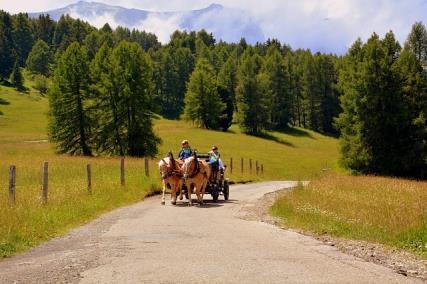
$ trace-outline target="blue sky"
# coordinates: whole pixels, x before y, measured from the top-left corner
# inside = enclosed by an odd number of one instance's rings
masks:
[[[205,7],[214,2],[226,6],[245,10],[252,14],[260,23],[266,37],[273,37],[290,44],[294,48],[309,48],[315,51],[342,53],[359,37],[365,40],[375,31],[381,35],[392,29],[400,41],[404,42],[412,24],[416,21],[427,23],[427,0],[403,0],[399,1],[387,0],[264,0],[203,0],[199,1],[177,0],[99,0],[99,2],[127,7],[159,11],[172,10],[187,10]],[[58,8],[76,2],[76,0],[40,0],[36,1],[20,0],[0,0],[0,8],[13,13],[23,11],[34,12]]]

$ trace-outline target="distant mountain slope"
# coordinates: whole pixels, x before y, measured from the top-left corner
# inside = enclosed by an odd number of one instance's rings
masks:
[[[44,13],[48,13],[53,19],[58,20],[62,15],[67,14],[75,18],[79,18],[88,22],[95,26],[102,27],[107,21],[113,28],[119,25],[131,28],[136,28],[155,33],[162,42],[167,42],[171,33],[177,29],[190,31],[191,30],[199,30],[203,28],[213,33],[216,38],[229,42],[237,42],[244,36],[248,42],[253,43],[260,41],[264,41],[264,34],[259,25],[253,17],[243,10],[228,8],[218,4],[212,4],[204,9],[178,12],[157,12],[135,9],[130,9],[118,6],[113,6],[96,2],[90,2],[80,1],[62,8],[38,13],[30,13],[30,17],[36,17],[40,14]]]

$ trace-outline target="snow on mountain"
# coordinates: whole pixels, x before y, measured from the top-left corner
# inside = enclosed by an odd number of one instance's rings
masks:
[[[204,29],[213,33],[216,38],[229,42],[237,42],[244,36],[249,43],[254,43],[258,41],[264,41],[264,34],[259,24],[248,12],[237,9],[228,8],[218,4],[212,4],[205,8],[197,10],[174,12],[158,12],[136,9],[132,9],[95,2],[80,1],[62,8],[38,13],[30,13],[30,17],[36,17],[40,14],[49,14],[53,19],[57,20],[63,15],[67,14],[74,18],[79,18],[90,23],[98,28],[103,26],[107,22],[114,28],[120,25],[131,29],[135,28],[148,31],[156,34],[161,42],[168,42],[171,34],[177,29],[190,31]]]

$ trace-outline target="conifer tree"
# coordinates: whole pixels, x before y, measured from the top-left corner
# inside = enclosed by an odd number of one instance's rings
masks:
[[[141,47],[136,44],[123,41],[110,52],[106,44],[100,49],[91,65],[92,78],[95,83],[92,87],[95,91],[94,101],[98,120],[96,130],[99,135],[94,138],[98,151],[110,154],[115,154],[135,156],[155,156],[158,150],[157,145],[162,141],[154,134],[152,122],[152,86],[152,65],[151,60]]]
[[[427,76],[423,69],[422,65],[415,53],[406,45],[396,62],[395,67],[399,73],[402,87],[402,103],[406,111],[407,133],[405,136],[400,138],[405,140],[406,147],[407,151],[401,155],[402,161],[402,174],[404,175],[425,178],[427,174],[427,129],[426,125],[427,119]]]
[[[8,78],[11,72],[14,65],[15,59],[15,52],[13,48],[12,27],[12,19],[10,15],[6,12],[0,10],[0,82],[3,80]]]
[[[15,44],[15,49],[17,53],[17,57],[19,66],[23,66],[32,47],[34,41],[33,36],[31,25],[27,14],[20,13],[16,15],[13,21],[13,30],[12,34],[13,36],[13,40]]]
[[[21,69],[19,66],[18,60],[17,60],[14,65],[10,78],[10,83],[18,90],[23,90],[24,88],[24,84],[23,86],[24,80]]]
[[[427,30],[425,26],[422,22],[416,22],[412,27],[411,31],[408,37],[406,44],[409,49],[414,53],[418,61],[422,63],[423,66],[427,66]]]
[[[210,129],[219,129],[220,125],[220,120],[225,107],[224,103],[222,103],[216,87],[216,77],[213,68],[205,58],[200,58],[189,80],[187,93],[185,97],[184,119],[195,122],[198,126]]]
[[[56,22],[55,22],[51,19],[49,14],[40,14],[38,18],[34,20],[34,40],[42,40],[48,44],[49,45],[51,45],[55,28]]]
[[[236,55],[231,55],[227,60],[222,66],[218,74],[217,81],[218,91],[222,101],[226,106],[224,110],[220,124],[223,131],[226,131],[231,126],[233,119],[233,115],[235,111],[236,107],[236,96],[235,92],[237,84],[237,60],[235,59]]]
[[[267,55],[263,64],[262,71],[265,75],[268,81],[268,85],[269,95],[268,99],[269,103],[269,123],[271,128],[276,129],[283,129],[287,127],[289,120],[290,82],[290,78],[283,63],[283,59],[275,44],[268,49]]]
[[[261,69],[262,61],[259,55],[255,54],[251,48],[247,48],[242,57],[238,68],[237,79],[236,97],[238,112],[238,121],[241,128],[247,133],[254,135],[260,134],[267,127],[268,111],[268,106],[265,89],[266,83],[266,79],[264,74],[259,74]]]
[[[26,64],[28,70],[34,73],[43,75],[48,76],[50,72],[49,66],[52,61],[52,55],[47,44],[42,40],[38,40],[34,45],[29,54],[27,59]]]
[[[350,51],[350,57],[347,62],[347,68],[340,79],[343,92],[342,101],[343,112],[337,121],[341,131],[342,156],[344,165],[355,171],[366,173],[378,173],[390,175],[400,175],[403,167],[401,156],[406,154],[403,136],[408,134],[406,130],[406,117],[401,98],[401,92],[398,74],[393,66],[396,60],[399,48],[392,33],[388,33],[383,41],[375,33],[358,53],[357,51],[353,56]],[[358,42],[352,48],[353,52],[358,49]]]
[[[89,70],[86,50],[77,43],[72,43],[59,58],[53,78],[53,86],[49,93],[49,137],[52,142],[56,143],[56,148],[59,153],[68,153],[76,155],[92,155],[90,143],[91,131],[92,130],[90,118],[88,111],[88,100],[89,96],[88,89],[89,85],[88,78],[88,74]]]

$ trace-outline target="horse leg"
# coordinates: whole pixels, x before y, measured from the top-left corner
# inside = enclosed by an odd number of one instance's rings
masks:
[[[192,196],[191,198],[192,191],[191,186],[191,182],[186,182],[186,184],[188,195],[188,205],[191,206],[192,206]]]
[[[203,183],[201,183],[198,187],[197,185],[196,192],[198,201],[201,206],[203,203],[203,198],[201,194],[201,190],[203,186]]]
[[[201,192],[202,190],[202,202],[204,197],[204,196],[207,185],[207,179],[204,179],[204,181],[202,185]]]
[[[182,183],[183,185],[181,178],[179,178],[178,181],[179,199],[179,200],[183,200],[183,196]]]
[[[166,186],[166,182],[164,178],[162,182],[163,187],[162,198],[161,204],[164,205],[165,205],[165,196]]]
[[[177,193],[177,185],[175,181],[172,187],[171,198],[172,196],[171,200],[171,204],[173,205],[176,205]]]

